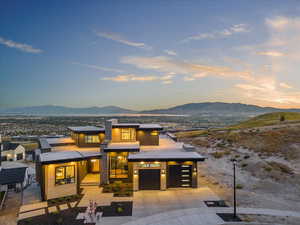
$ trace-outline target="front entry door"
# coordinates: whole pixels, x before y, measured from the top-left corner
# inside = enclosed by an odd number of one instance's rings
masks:
[[[100,166],[99,168],[100,164],[99,159],[91,159],[90,162],[90,172],[92,173],[96,173],[100,171]]]

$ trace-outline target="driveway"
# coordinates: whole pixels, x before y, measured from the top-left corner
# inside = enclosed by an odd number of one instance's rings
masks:
[[[207,187],[203,187],[195,189],[169,189],[165,191],[139,191],[134,193],[133,202],[133,217],[143,217],[148,216],[159,213],[180,209],[197,208],[202,207],[206,207],[203,201],[206,200],[219,200],[218,196],[214,193]]]

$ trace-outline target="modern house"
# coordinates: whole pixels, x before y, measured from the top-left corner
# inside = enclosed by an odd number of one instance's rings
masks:
[[[1,144],[0,142],[1,154],[1,161],[21,161],[25,159],[25,148],[20,144],[6,141]]]
[[[192,146],[185,145],[175,141],[167,135],[160,134],[162,127],[156,124],[118,123],[117,119],[112,119],[105,122],[104,127],[96,127],[92,126],[80,127],[69,127],[71,134],[71,138],[50,138],[41,140],[40,147],[45,146],[46,149],[40,149],[40,154],[36,163],[37,167],[37,177],[41,187],[42,199],[46,200],[70,195],[79,194],[80,186],[87,185],[101,185],[121,180],[121,181],[133,183],[134,191],[143,190],[165,190],[168,188],[194,188],[198,187],[198,166],[205,158],[193,150]]]

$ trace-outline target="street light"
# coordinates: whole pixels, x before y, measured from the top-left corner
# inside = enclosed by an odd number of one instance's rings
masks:
[[[237,163],[236,159],[234,159],[232,160],[233,164],[233,177],[234,193],[234,213],[233,217],[235,218],[237,217],[236,214],[236,163]]]

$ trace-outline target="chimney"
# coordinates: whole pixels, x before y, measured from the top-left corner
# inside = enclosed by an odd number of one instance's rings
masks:
[[[111,141],[112,139],[112,126],[113,124],[117,124],[118,122],[118,120],[116,119],[109,119],[111,120],[106,120],[105,123],[105,140],[107,141]]]

